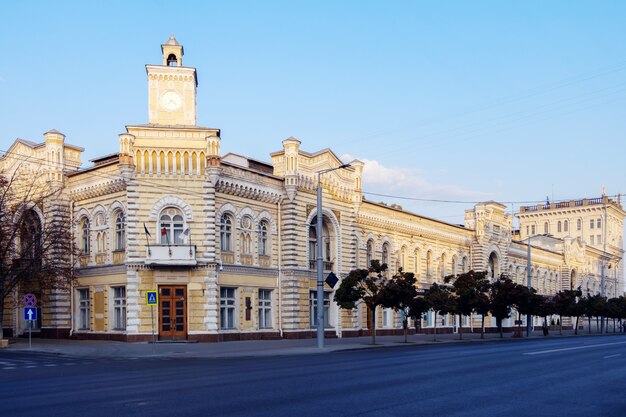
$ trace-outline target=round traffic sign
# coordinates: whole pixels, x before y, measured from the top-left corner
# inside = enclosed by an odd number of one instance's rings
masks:
[[[36,306],[37,300],[35,295],[31,293],[27,293],[29,294],[24,295],[23,300],[24,305],[27,306],[32,307]]]

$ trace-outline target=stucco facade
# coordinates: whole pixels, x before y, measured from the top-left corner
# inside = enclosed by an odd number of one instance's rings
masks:
[[[196,126],[196,69],[182,66],[183,48],[172,36],[162,47],[162,65],[147,65],[148,91],[148,124],[128,125],[118,139],[118,152],[94,160],[91,167],[81,170],[81,148],[65,143],[64,135],[53,130],[45,134],[42,145],[19,139],[0,160],[0,168],[5,174],[27,159],[48,173],[48,180],[58,182],[72,217],[75,239],[81,253],[76,262],[80,276],[70,291],[44,300],[41,333],[49,335],[136,341],[151,339],[153,323],[157,338],[211,341],[244,339],[312,337],[316,306],[315,239],[317,172],[350,162],[350,167],[322,174],[323,204],[323,257],[325,273],[332,272],[341,278],[354,268],[366,268],[370,259],[381,259],[395,272],[399,267],[417,274],[419,286],[424,288],[448,275],[471,270],[488,270],[493,277],[506,273],[519,283],[526,283],[527,240],[531,236],[532,284],[544,295],[579,286],[611,296],[623,294],[622,234],[624,214],[620,202],[606,197],[563,205],[523,207],[519,213],[520,230],[513,230],[513,218],[504,205],[492,201],[479,204],[465,213],[465,226],[453,225],[364,199],[362,192],[362,161],[342,161],[329,149],[308,153],[297,138],[286,138],[269,163],[232,153],[220,154],[220,129]],[[326,287],[327,333],[341,337],[367,333],[365,310],[341,311],[332,301],[333,289]],[[18,318],[20,305],[14,302],[5,309],[4,329],[20,335],[26,327]],[[392,311],[380,310],[377,319],[380,332],[392,332],[400,327],[400,317]],[[580,218],[588,227],[593,218],[594,233],[573,233],[572,224]],[[146,291],[159,291],[158,306],[151,307],[146,304]],[[599,288],[603,270],[605,289]],[[433,325],[431,316],[423,325]]]

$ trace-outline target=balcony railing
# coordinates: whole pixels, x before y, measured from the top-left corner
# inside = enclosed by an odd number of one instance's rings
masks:
[[[249,254],[242,254],[241,257],[241,264],[247,266],[252,266],[253,264],[253,256]]]
[[[112,261],[113,264],[121,264],[125,262],[126,255],[125,250],[118,250],[113,252]]]
[[[323,270],[326,271],[332,271],[333,269],[333,262],[329,261],[323,261]],[[316,260],[309,260],[309,266],[310,270],[316,270],[317,267]]]
[[[95,260],[97,265],[102,265],[105,263],[106,259],[106,253],[97,253],[95,256]]]
[[[267,268],[271,266],[271,259],[269,256],[263,255],[259,255],[259,266],[262,267]]]
[[[195,245],[152,245],[148,248],[146,248],[146,256],[145,263],[149,265],[188,266],[192,266],[196,265],[196,249]]]
[[[80,267],[87,267],[88,265],[90,256],[88,254],[84,254],[79,256],[79,263]]]

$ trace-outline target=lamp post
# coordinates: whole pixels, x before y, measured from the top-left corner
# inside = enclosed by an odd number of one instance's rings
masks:
[[[317,172],[318,177],[317,186],[317,208],[316,243],[317,255],[316,259],[317,279],[317,347],[321,349],[324,348],[324,293],[323,288],[324,284],[323,271],[322,242],[322,227],[323,223],[322,220],[323,216],[322,209],[322,198],[321,175],[333,171],[350,167],[350,164],[343,164],[338,167],[326,169]]]
[[[531,237],[533,236],[528,236],[527,257],[527,284],[529,291],[532,287],[531,264]],[[531,323],[532,318],[530,312],[527,315],[527,329],[526,333],[528,338],[530,336],[532,324]]]

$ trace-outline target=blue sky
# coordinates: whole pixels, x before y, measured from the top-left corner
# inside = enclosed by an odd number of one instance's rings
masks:
[[[491,199],[506,202],[553,200],[598,196],[604,184],[609,195],[626,192],[624,160],[626,125],[626,1],[557,1],[491,2],[485,1],[203,2],[167,1],[47,2],[27,1],[4,3],[0,42],[3,58],[0,64],[0,150],[6,150],[17,137],[42,142],[42,133],[54,127],[67,135],[67,142],[85,147],[84,160],[118,151],[117,135],[128,124],[147,123],[147,85],[144,64],[160,64],[160,46],[172,32],[185,48],[184,64],[198,68],[198,124],[222,129],[222,150],[267,160],[288,136],[298,137],[307,152],[329,147],[338,155],[367,161],[364,191],[417,198],[471,201]],[[466,204],[425,203],[370,195],[370,199],[398,203],[411,211],[460,224]]]

